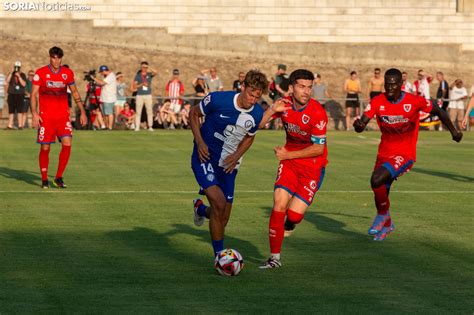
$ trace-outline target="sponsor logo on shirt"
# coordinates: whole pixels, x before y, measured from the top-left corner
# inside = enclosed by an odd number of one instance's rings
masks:
[[[380,116],[380,118],[381,122],[389,124],[405,123],[409,122],[409,119],[401,115],[392,115],[394,116],[386,115],[382,115],[384,116]]]
[[[319,124],[316,124],[316,126],[319,130],[323,130],[325,127],[327,123],[323,120],[321,120]]]
[[[52,81],[48,80],[46,83],[46,86],[49,88],[64,88],[65,86],[64,82],[60,81]]]
[[[385,111],[385,107],[386,106],[382,105],[379,107],[380,111]]]
[[[307,135],[307,132],[301,130],[299,126],[291,123],[286,123],[285,125],[285,129],[289,132],[297,133],[304,136]]]

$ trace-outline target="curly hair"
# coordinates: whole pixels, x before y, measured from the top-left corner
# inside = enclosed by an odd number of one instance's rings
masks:
[[[269,82],[265,74],[261,72],[258,70],[251,70],[245,74],[244,85],[247,87],[252,87],[250,88],[258,89],[262,91],[262,94],[266,94],[268,91]]]

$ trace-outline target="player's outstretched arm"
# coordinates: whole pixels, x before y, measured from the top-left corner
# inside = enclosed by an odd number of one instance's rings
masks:
[[[30,97],[30,105],[32,114],[32,118],[33,128],[37,128],[42,121],[42,120],[38,113],[37,108],[37,100],[39,92],[39,85],[33,85],[32,87],[32,91]]]
[[[82,126],[85,126],[87,123],[87,118],[83,102],[81,99],[79,92],[76,86],[77,85],[69,85],[71,92],[73,98],[80,111],[80,122]]]
[[[450,119],[448,115],[445,111],[441,110],[437,104],[433,103],[432,105],[432,109],[430,114],[438,116],[442,123],[447,127],[450,132],[452,136],[452,139],[457,142],[460,142],[463,136],[462,132],[457,130]]]
[[[202,137],[200,129],[201,126],[200,119],[203,116],[198,105],[192,107],[189,114],[190,118],[190,124],[191,128],[198,150],[199,158],[201,162],[205,162],[210,159],[210,156],[207,144],[205,142]]]
[[[355,120],[353,124],[354,130],[358,133],[360,133],[364,131],[367,125],[370,120],[371,119],[364,114],[359,118],[355,119]]]
[[[280,161],[283,160],[295,159],[315,157],[323,154],[325,145],[317,144],[312,144],[312,145],[300,150],[292,151],[288,151],[285,147],[279,146],[275,147],[274,149],[275,155]]]
[[[237,165],[239,160],[251,146],[252,145],[255,138],[255,136],[252,136],[246,135],[239,144],[236,151],[232,154],[231,154],[224,160],[225,170],[223,170],[227,173],[231,173],[234,170]]]
[[[267,123],[271,120],[273,115],[276,113],[283,112],[289,108],[291,107],[291,105],[290,101],[286,99],[280,98],[265,111],[262,119],[259,125],[260,129],[264,128]]]

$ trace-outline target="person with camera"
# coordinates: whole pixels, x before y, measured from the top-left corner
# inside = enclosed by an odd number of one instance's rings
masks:
[[[6,81],[8,85],[7,91],[8,95],[8,99],[7,99],[9,111],[9,118],[7,128],[9,130],[13,129],[14,119],[15,112],[18,115],[19,129],[23,129],[24,126],[20,124],[23,120],[23,116],[25,113],[24,107],[25,91],[27,77],[26,77],[25,73],[21,72],[21,61],[16,61],[13,68],[13,71],[8,74]]]
[[[36,70],[33,80],[33,86],[31,94],[31,110],[33,117],[33,126],[38,128],[37,143],[41,145],[40,149],[39,160],[43,189],[49,189],[48,172],[50,145],[55,142],[57,137],[60,141],[62,146],[59,156],[58,168],[53,183],[57,188],[65,188],[67,187],[63,180],[63,174],[66,168],[71,153],[72,137],[72,126],[70,120],[70,111],[68,104],[67,87],[69,86],[73,98],[80,112],[80,122],[82,126],[87,125],[87,118],[84,105],[74,81],[74,72],[67,68],[61,66],[62,58],[64,54],[62,49],[56,46],[49,49],[49,64]],[[39,110],[37,110],[37,101],[39,104]]]
[[[115,73],[110,70],[106,65],[101,65],[99,68],[99,72],[103,77],[103,79],[94,76],[92,77],[97,85],[101,86],[101,90],[100,99],[102,103],[102,107],[103,113],[106,119],[107,128],[112,131],[114,120],[114,107],[117,100],[117,86],[116,77]]]
[[[153,126],[153,104],[151,84],[153,77],[157,74],[156,70],[150,67],[147,61],[143,61],[141,64],[141,68],[138,72],[133,82],[132,87],[132,91],[136,90],[137,94],[136,97],[136,114],[135,131],[139,131],[140,127],[141,117],[143,106],[145,106],[147,115],[148,129],[149,131],[153,131],[152,124]]]

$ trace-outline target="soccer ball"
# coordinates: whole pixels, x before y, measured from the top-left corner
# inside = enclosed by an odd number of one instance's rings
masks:
[[[241,272],[244,267],[244,264],[242,256],[237,250],[233,249],[225,249],[217,253],[214,264],[215,268],[220,275],[227,276],[237,276]]]

